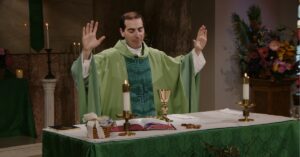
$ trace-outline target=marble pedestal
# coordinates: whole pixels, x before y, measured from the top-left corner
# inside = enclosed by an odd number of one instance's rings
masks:
[[[54,115],[55,117],[54,108],[54,93],[57,80],[55,79],[43,79],[42,81],[44,92],[44,127],[53,126],[54,124]]]

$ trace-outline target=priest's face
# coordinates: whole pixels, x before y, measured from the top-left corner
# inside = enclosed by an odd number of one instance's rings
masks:
[[[135,19],[125,20],[124,25],[125,23],[125,28],[123,31],[120,27],[120,32],[123,38],[124,37],[125,39],[127,44],[132,48],[140,48],[144,39],[144,33],[145,35],[144,29],[143,22],[141,18],[139,18]]]

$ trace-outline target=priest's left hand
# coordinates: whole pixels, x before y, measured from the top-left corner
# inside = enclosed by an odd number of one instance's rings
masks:
[[[194,48],[196,53],[199,55],[202,51],[206,45],[207,41],[207,30],[205,26],[203,25],[199,28],[196,39],[192,41],[194,42]]]

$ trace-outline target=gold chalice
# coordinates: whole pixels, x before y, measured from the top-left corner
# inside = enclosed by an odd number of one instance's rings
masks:
[[[172,120],[171,120],[167,117],[168,111],[168,104],[169,98],[171,94],[171,90],[167,89],[159,89],[158,92],[161,103],[161,108],[159,114],[157,118],[161,120],[165,120],[167,122],[172,122]]]

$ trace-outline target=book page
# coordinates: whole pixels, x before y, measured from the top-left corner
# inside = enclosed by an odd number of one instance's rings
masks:
[[[134,131],[138,131],[155,130],[176,130],[176,129],[173,125],[168,123],[168,122],[161,120],[153,118],[138,118],[136,119],[131,119],[129,120],[130,126],[129,130]],[[112,131],[123,131],[123,128],[124,120],[120,120],[122,121],[116,121],[117,127],[112,128]]]

